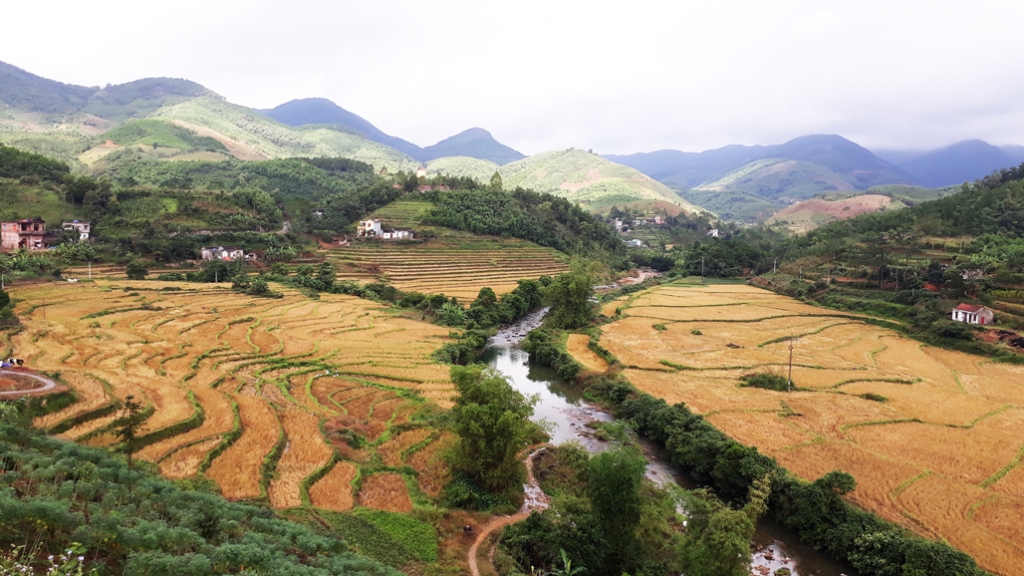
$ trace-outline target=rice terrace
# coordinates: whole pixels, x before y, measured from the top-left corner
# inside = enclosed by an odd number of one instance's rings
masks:
[[[430,354],[449,339],[447,329],[402,317],[374,303],[352,297],[326,295],[317,302],[293,292],[278,300],[254,300],[222,288],[181,289],[168,283],[147,283],[141,287],[100,281],[91,286],[43,285],[14,291],[27,311],[23,317],[27,329],[9,342],[38,370],[57,373],[77,395],[78,403],[36,420],[35,424],[63,438],[101,447],[115,442],[109,426],[116,417],[113,407],[130,395],[141,400],[151,414],[145,423],[136,457],[156,463],[164,476],[180,479],[202,474],[216,482],[228,499],[268,498],[275,508],[292,508],[305,503],[331,510],[346,510],[358,505],[394,511],[409,511],[414,500],[437,496],[446,470],[435,458],[448,438],[418,420],[435,406],[450,407],[452,390],[447,368],[431,361]],[[354,449],[347,441],[355,432],[369,443]]]
[[[683,402],[727,434],[770,455],[798,475],[811,480],[835,469],[851,472],[859,484],[850,497],[860,505],[928,537],[943,539],[975,556],[982,566],[1002,574],[1018,573],[1024,540],[1020,519],[1024,513],[1024,435],[1024,367],[995,363],[977,356],[922,345],[891,330],[866,323],[862,317],[815,307],[749,285],[688,285],[676,283],[639,293],[605,307],[606,314],[619,310],[622,317],[604,327],[599,343],[618,359],[627,378],[640,389],[671,403]],[[768,371],[787,377],[790,338],[793,342],[792,393],[740,386],[742,375]]]

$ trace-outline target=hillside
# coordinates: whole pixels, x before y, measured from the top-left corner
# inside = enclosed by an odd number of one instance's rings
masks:
[[[426,165],[428,177],[443,175],[472,178],[481,183],[487,183],[499,167],[496,163],[486,160],[464,156],[450,156],[429,161]]]
[[[781,225],[793,232],[800,233],[806,232],[829,222],[857,217],[863,214],[893,210],[914,206],[920,203],[945,197],[960,191],[960,187],[949,187],[933,189],[901,185],[871,187],[864,193],[857,193],[842,192],[823,194],[817,197],[799,202],[776,212],[765,223],[769,225]]]
[[[335,125],[371,140],[391,147],[422,162],[449,156],[466,156],[502,164],[521,159],[524,155],[499,142],[487,131],[481,128],[472,128],[427,147],[422,148],[403,139],[388,135],[363,118],[324,98],[310,98],[291,101],[269,110],[261,110],[264,114],[284,124],[292,126],[319,125]]]
[[[542,153],[502,166],[499,171],[506,189],[521,187],[554,194],[571,200],[590,210],[648,200],[666,201],[681,206],[689,212],[698,212],[699,209],[680,197],[665,185],[629,167],[614,163],[597,155],[582,150],[569,149]]]

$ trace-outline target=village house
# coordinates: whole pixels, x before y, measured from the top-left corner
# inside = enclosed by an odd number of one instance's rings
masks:
[[[0,250],[12,251],[24,248],[30,250],[44,249],[48,243],[56,243],[57,235],[52,232],[47,232],[45,222],[42,218],[37,217],[17,221],[0,223]]]
[[[388,240],[411,239],[415,237],[415,233],[413,229],[407,228],[395,228],[389,227],[385,228],[381,221],[376,219],[362,220],[358,227],[358,235],[361,237],[370,237]]]
[[[621,230],[623,227],[623,221],[620,219],[613,219],[613,224],[616,229],[617,230]]]
[[[74,231],[78,233],[80,242],[87,242],[90,240],[91,226],[90,222],[81,222],[77,220],[73,220],[72,222],[66,222],[62,223],[62,229],[65,231]]]
[[[989,325],[993,323],[994,317],[994,312],[985,306],[965,304],[962,303],[952,310],[952,320],[971,324],[984,325]]]
[[[720,237],[719,236],[719,229],[716,228],[708,230],[707,235],[708,236],[716,238]]]
[[[425,166],[421,166],[417,169],[416,174],[417,178],[424,177],[426,176],[427,172],[427,170]]]
[[[201,256],[203,260],[222,260],[231,261],[241,259],[247,259],[243,249],[236,247],[215,246],[217,247],[205,247],[201,248]]]
[[[963,280],[976,280],[983,279],[985,276],[984,271],[980,269],[962,270],[961,276]]]
[[[636,247],[645,247],[644,242],[638,239],[633,239],[626,242],[627,246]]]
[[[659,215],[654,216],[654,224],[657,225],[663,225],[665,222],[665,218]]]

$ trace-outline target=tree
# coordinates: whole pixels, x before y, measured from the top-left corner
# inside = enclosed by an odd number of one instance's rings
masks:
[[[333,265],[329,262],[326,261],[320,264],[316,277],[317,282],[321,285],[323,291],[328,291],[333,287],[335,279],[335,271]]]
[[[546,301],[551,308],[548,314],[548,320],[555,328],[572,329],[579,328],[589,323],[594,318],[594,306],[590,300],[593,295],[593,276],[582,270],[565,273],[555,278],[546,290]]]
[[[560,558],[562,562],[562,569],[554,569],[547,572],[545,576],[576,576],[584,573],[588,570],[582,566],[573,567],[572,562],[568,557],[568,555],[564,549],[560,549]]]
[[[755,526],[746,513],[723,506],[710,515],[705,523],[697,530],[692,530],[690,539],[687,546],[686,563],[688,576],[747,576],[750,572],[748,568],[751,562],[750,542],[753,537]]]
[[[126,266],[126,273],[129,280],[144,280],[148,273],[148,270],[142,262],[132,261]]]
[[[132,454],[136,449],[134,442],[142,426],[146,416],[142,413],[142,403],[134,400],[134,395],[129,395],[125,399],[119,418],[113,422],[114,435],[121,440],[124,445],[123,450],[127,456],[128,467],[131,468],[132,462]]]
[[[460,436],[452,456],[452,466],[454,470],[467,476],[492,493],[505,494],[522,485],[523,466],[518,457],[518,452],[526,446],[529,433],[532,427],[529,418],[533,413],[533,402],[514,389],[500,373],[480,365],[454,366],[451,370],[451,378],[458,393],[458,398],[450,413],[454,431]]]
[[[636,554],[636,533],[640,522],[642,501],[640,491],[647,462],[639,452],[629,447],[602,452],[589,460],[588,490],[591,503],[603,529],[606,541],[616,545],[607,551],[606,564],[616,571],[625,569]]]
[[[0,309],[6,308],[10,303],[10,297],[8,293],[4,290],[0,289]]]
[[[494,192],[501,192],[503,189],[503,182],[500,173],[496,171],[492,176],[490,180],[489,187],[489,191]]]
[[[466,321],[466,314],[464,310],[460,305],[451,302],[447,302],[437,311],[437,317],[440,324],[447,326],[462,326]]]

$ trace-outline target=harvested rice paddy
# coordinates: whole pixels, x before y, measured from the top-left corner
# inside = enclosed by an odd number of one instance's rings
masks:
[[[619,359],[629,380],[640,389],[673,403],[683,402],[737,440],[755,446],[801,477],[813,479],[838,468],[854,475],[859,485],[850,497],[855,503],[927,536],[944,539],[975,557],[984,568],[1002,575],[1016,574],[1024,558],[1024,434],[1024,367],[994,363],[977,356],[930,347],[865,322],[855,315],[814,307],[757,288],[736,285],[686,286],[675,284],[655,288],[616,304],[622,318],[604,327],[600,343]],[[797,390],[788,393],[740,387],[740,375],[767,370],[785,376],[788,369],[790,337],[793,341],[793,380]],[[584,342],[568,348],[584,363],[590,362]]]
[[[437,497],[448,470],[437,456],[450,440],[417,416],[451,405],[453,390],[446,366],[435,363],[430,354],[449,341],[449,329],[402,317],[399,312],[368,300],[325,294],[315,301],[287,288],[282,299],[252,298],[215,285],[148,281],[131,282],[98,280],[94,283],[34,285],[12,289],[24,328],[10,343],[38,371],[60,374],[60,378],[77,396],[77,403],[37,419],[34,424],[66,439],[99,446],[114,443],[110,428],[119,405],[129,394],[142,401],[148,414],[135,457],[155,463],[164,475],[177,479],[204,476],[217,483],[226,497],[237,500],[260,500],[282,509],[311,505],[341,512],[359,505],[394,511],[410,511],[414,501]]]
[[[323,256],[335,266],[338,279],[371,282],[385,279],[402,291],[416,291],[431,294],[443,293],[464,300],[473,300],[482,287],[491,287],[498,295],[511,291],[520,279],[536,279],[544,275],[557,275],[568,270],[565,256],[555,250],[516,240],[489,240],[484,237],[475,236],[470,239],[455,241],[436,241],[412,244],[394,244],[383,242],[368,242],[326,250]]]

